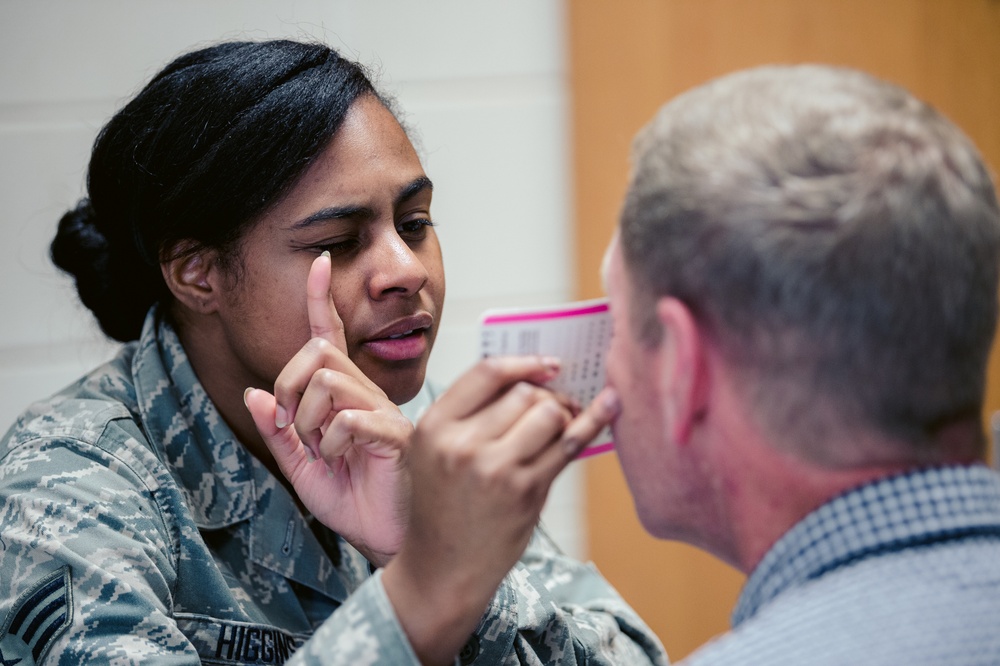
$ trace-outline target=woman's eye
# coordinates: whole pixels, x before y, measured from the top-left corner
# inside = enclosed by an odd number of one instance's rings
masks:
[[[345,254],[355,249],[359,246],[359,240],[354,238],[333,242],[316,245],[315,248],[318,252],[329,251],[332,257]]]
[[[425,218],[420,218],[405,221],[396,226],[401,237],[410,240],[421,240],[426,236],[427,228],[434,226],[433,222],[429,219]]]

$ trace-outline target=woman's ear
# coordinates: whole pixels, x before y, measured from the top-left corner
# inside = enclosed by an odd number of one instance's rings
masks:
[[[690,310],[683,302],[671,297],[663,297],[657,301],[657,315],[663,330],[663,364],[660,375],[660,387],[665,418],[672,440],[682,445],[690,438],[691,432],[706,411],[710,397],[710,382],[705,356],[705,342],[702,331]]]
[[[179,245],[173,248],[172,257],[161,262],[161,271],[168,288],[179,303],[193,312],[201,314],[209,314],[216,311],[218,294],[217,283],[217,254],[214,250],[200,249],[196,250]]]

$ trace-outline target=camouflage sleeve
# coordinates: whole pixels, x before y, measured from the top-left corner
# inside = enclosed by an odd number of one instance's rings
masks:
[[[152,454],[127,431],[112,422],[103,431],[87,437],[90,442],[109,437],[115,446],[102,447],[71,437],[29,439],[7,450],[0,462],[0,619],[0,653],[5,663],[34,664],[128,663],[199,664],[198,655],[169,615],[169,601],[177,576],[176,547],[157,501],[158,481],[148,470],[157,468]],[[95,414],[92,422],[103,425],[102,414]]]
[[[454,662],[463,665],[613,664],[627,666],[646,664],[666,665],[668,661],[659,640],[593,567],[564,556],[542,530],[537,531],[520,562],[512,569],[498,589],[478,627]],[[376,572],[320,629],[288,662],[295,665],[419,664],[381,584],[380,572]]]
[[[563,554],[539,526],[520,561],[507,577],[504,584],[512,590],[510,596],[516,604],[518,631],[511,650],[502,661],[482,660],[475,663],[536,664],[610,664],[630,665],[651,664],[664,665],[670,663],[658,638],[592,565],[583,563]],[[482,637],[497,633],[488,614],[479,630],[481,648],[484,642]]]
[[[344,604],[299,648],[288,662],[287,666],[357,666],[383,664],[420,666],[420,662],[410,644],[381,583],[380,569],[348,597]]]

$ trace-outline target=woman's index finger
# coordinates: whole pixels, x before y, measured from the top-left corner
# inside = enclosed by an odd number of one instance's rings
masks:
[[[329,252],[324,252],[313,261],[307,281],[307,308],[311,337],[319,337],[327,340],[342,352],[347,353],[346,337],[343,323],[336,309],[330,290],[332,275],[332,266]]]

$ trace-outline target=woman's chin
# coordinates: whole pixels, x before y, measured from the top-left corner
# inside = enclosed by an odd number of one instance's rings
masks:
[[[426,362],[414,362],[410,368],[395,368],[389,371],[375,372],[365,372],[371,378],[394,404],[400,405],[410,401],[417,395],[422,388],[426,372]]]

